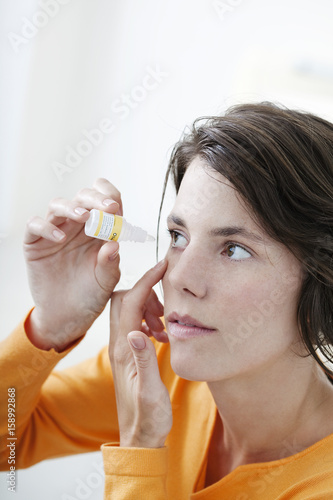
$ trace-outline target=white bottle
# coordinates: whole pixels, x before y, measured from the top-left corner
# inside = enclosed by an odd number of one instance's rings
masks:
[[[85,234],[89,236],[104,240],[145,242],[148,241],[154,241],[155,238],[139,227],[131,225],[122,216],[107,213],[93,208],[90,212],[90,216],[85,225]]]

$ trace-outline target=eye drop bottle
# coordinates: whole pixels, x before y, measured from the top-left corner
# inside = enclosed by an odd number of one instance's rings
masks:
[[[130,241],[139,242],[154,241],[155,238],[139,227],[129,224],[126,219],[118,215],[110,214],[93,208],[90,212],[90,216],[85,225],[85,233],[86,235],[107,241],[109,240],[120,241]]]

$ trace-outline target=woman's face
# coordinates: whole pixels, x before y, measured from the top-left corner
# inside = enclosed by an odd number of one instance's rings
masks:
[[[255,372],[281,359],[289,361],[300,351],[297,323],[297,301],[302,279],[301,265],[285,246],[271,239],[254,221],[235,190],[225,178],[205,165],[200,159],[195,159],[188,168],[184,177],[174,206],[168,220],[168,228],[172,231],[170,248],[167,253],[168,267],[163,279],[165,319],[171,348],[171,363],[174,371],[183,378],[194,380],[216,381]]]

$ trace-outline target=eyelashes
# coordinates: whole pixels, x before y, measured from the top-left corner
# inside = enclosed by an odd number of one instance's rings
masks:
[[[186,239],[182,234],[175,230],[167,229],[167,233],[168,232],[171,239],[171,246],[174,247],[175,247],[179,237],[183,238],[186,242]]]
[[[225,251],[228,257],[233,260],[245,260],[251,257],[252,257],[251,253],[248,251],[242,246],[238,244],[233,243],[229,243],[228,245],[227,243],[226,249]],[[236,250],[231,250],[234,249]]]
[[[243,246],[238,243],[231,241],[225,242],[225,244],[221,255],[226,256],[229,260],[240,261],[245,260],[252,257],[252,253]],[[185,248],[187,244],[187,238],[179,232],[175,230],[167,228],[167,232],[168,232],[171,239],[171,248]],[[182,243],[182,239],[185,241]]]

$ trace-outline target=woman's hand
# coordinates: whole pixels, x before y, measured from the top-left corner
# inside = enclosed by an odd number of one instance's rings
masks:
[[[162,261],[144,275],[129,292],[115,292],[111,298],[110,327],[110,339],[109,354],[114,378],[120,436],[120,447],[135,447],[154,448],[164,446],[164,442],[172,427],[172,413],[170,399],[168,392],[160,377],[155,348],[148,336],[152,334],[161,341],[167,341],[167,336],[163,329],[163,324],[159,318],[163,313],[163,307],[152,288],[163,277],[168,263]],[[147,324],[141,326],[144,318]]]
[[[118,251],[120,245],[116,242],[106,242],[85,236],[84,225],[89,217],[89,210],[93,208],[122,215],[122,205],[120,193],[107,179],[96,179],[92,189],[82,189],[73,200],[55,199],[50,202],[46,218],[34,217],[28,221],[24,239],[24,251],[28,272],[29,282],[35,306],[27,325],[27,332],[32,342],[38,347],[49,350],[52,346],[59,352],[84,334],[103,310],[120,277]]]

